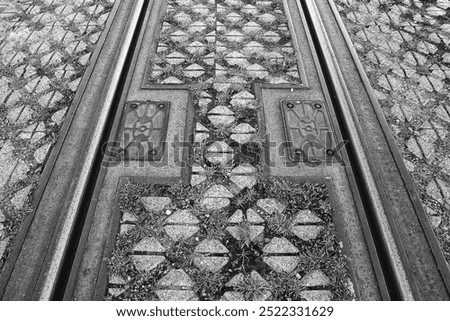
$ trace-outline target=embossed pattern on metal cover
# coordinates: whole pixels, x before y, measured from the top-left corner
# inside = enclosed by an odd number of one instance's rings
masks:
[[[325,103],[321,101],[282,100],[281,104],[284,126],[286,134],[289,157],[292,161],[311,162],[321,162],[334,154],[333,146],[335,145],[334,141],[334,137],[327,112],[327,107]]]
[[[164,150],[167,128],[168,117],[170,109],[170,102],[140,101],[131,101],[126,105],[119,137],[121,151],[125,160],[146,161],[156,161],[161,160]]]

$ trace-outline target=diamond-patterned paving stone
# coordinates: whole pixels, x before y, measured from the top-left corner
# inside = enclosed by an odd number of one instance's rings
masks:
[[[243,67],[244,67],[250,64],[249,63],[245,55],[236,51],[232,51],[234,52],[229,53],[225,56],[225,60],[228,64],[233,65],[237,65]]]
[[[121,235],[129,233],[135,226],[134,224],[122,224],[120,225],[119,234]]]
[[[218,272],[228,263],[229,259],[227,256],[216,256],[213,254],[228,254],[229,250],[219,241],[215,239],[206,239],[197,246],[194,251],[196,254],[194,257],[194,263],[198,268],[208,270],[214,272]]]
[[[190,33],[201,32],[202,32],[207,29],[207,25],[204,23],[200,21],[196,21],[189,26],[188,30]]]
[[[211,136],[207,133],[198,132],[195,134],[194,141],[194,142],[199,143],[201,143],[210,137]]]
[[[262,22],[268,24],[270,24],[276,21],[278,19],[275,16],[269,13],[266,13],[262,15],[257,18]]]
[[[199,299],[198,298],[195,292],[191,290],[156,290],[155,292],[161,301],[196,301]]]
[[[259,32],[262,28],[258,23],[251,21],[249,22],[248,22],[242,27],[242,31],[246,34],[250,34]]]
[[[297,254],[299,251],[294,245],[285,238],[283,237],[281,238],[275,237],[263,248],[263,252],[267,254]]]
[[[209,110],[208,114],[227,115],[234,115],[234,112],[229,109],[229,108],[225,106],[220,105],[215,107],[210,111]]]
[[[234,151],[229,145],[222,141],[216,141],[210,145],[206,148],[205,157],[208,161],[214,164],[217,164],[226,165],[232,161],[234,157]]]
[[[228,220],[229,223],[240,223],[244,221],[244,216],[242,210],[237,210]]]
[[[230,12],[232,13],[227,14],[226,19],[227,20],[234,23],[238,22],[243,19],[242,18],[239,14],[235,12]]]
[[[166,275],[158,281],[157,286],[163,288],[175,288],[190,289],[195,285],[191,278],[187,274],[183,269],[173,269]]]
[[[211,122],[211,123],[217,127],[220,126],[226,126],[231,124],[237,119],[233,116],[234,114],[231,110],[224,106],[218,106],[214,108],[207,114],[209,114],[208,118]]]
[[[191,184],[192,186],[196,186],[206,181],[207,177],[203,175],[197,175],[193,174],[192,176],[191,174]]]
[[[243,175],[256,173],[257,169],[250,164],[248,163],[243,163],[233,169],[230,173],[230,175]]]
[[[240,7],[244,4],[243,3],[241,0],[225,0],[224,2],[228,5],[232,7]]]
[[[266,8],[271,6],[272,5],[272,1],[256,1],[256,6],[259,8]]]
[[[246,66],[246,70],[249,75],[249,76],[262,79],[268,76],[269,74],[269,72],[262,66],[258,64],[253,64],[247,67]]]
[[[209,132],[208,128],[207,128],[199,122],[197,122],[196,125],[196,131],[199,132]]]
[[[235,184],[241,189],[247,188],[251,188],[256,185],[257,181],[258,181],[256,177],[254,176],[240,176],[234,175],[230,177],[230,180]]]
[[[199,230],[199,226],[174,225],[165,225],[164,229],[167,235],[175,242],[187,239],[191,237],[196,234]]]
[[[282,273],[283,272],[288,273],[293,272],[297,265],[298,265],[299,259],[297,256],[264,256],[262,260],[278,273]]]
[[[265,46],[260,43],[256,41],[252,41],[244,45],[243,50],[245,54],[249,55],[256,54],[260,54],[265,52]]]
[[[123,285],[127,284],[127,283],[124,278],[119,275],[116,274],[109,277],[109,282],[110,284],[119,285]]]
[[[117,297],[124,293],[126,290],[126,289],[110,287],[108,289],[108,293],[113,297]]]
[[[145,237],[134,246],[133,251],[134,252],[147,252],[160,253],[164,253],[166,250],[158,241],[155,237]]]
[[[183,6],[191,6],[193,2],[192,0],[174,0],[178,5]]]
[[[239,124],[233,128],[232,133],[237,133],[241,134],[254,133],[256,132],[256,129],[252,127],[252,126],[247,123],[241,123]]]
[[[258,14],[259,10],[254,6],[250,4],[246,4],[241,8],[241,12],[248,14],[254,15]]]
[[[243,34],[236,30],[233,30],[224,35],[229,42],[235,42],[239,43],[243,41],[245,37]]]
[[[195,63],[194,63],[185,68],[183,72],[186,77],[193,78],[197,78],[205,74],[205,69],[199,65]]]
[[[299,285],[306,287],[322,287],[329,286],[331,283],[330,279],[320,270],[314,270],[303,277],[300,281]]]
[[[188,15],[184,12],[180,12],[173,17],[175,21],[183,25],[188,25],[192,21],[190,16]]]
[[[172,64],[177,65],[182,63],[186,60],[186,56],[183,54],[176,51],[171,53],[166,56],[166,60],[168,64]],[[155,67],[152,68],[155,69]]]
[[[180,30],[179,30],[170,34],[170,38],[173,42],[177,42],[180,43],[185,42],[189,40],[189,35],[184,32]]]
[[[230,204],[230,199],[228,198],[205,198],[200,202],[200,206],[209,211],[219,210],[229,206]]]
[[[141,197],[141,202],[144,206],[147,211],[150,212],[156,212],[156,213],[160,212],[167,206],[171,203],[171,199],[167,197]]]
[[[301,297],[308,301],[332,301],[333,297],[333,295],[331,291],[323,290],[310,290],[306,291],[302,291],[300,294]]]
[[[310,224],[323,223],[323,222],[318,216],[314,214],[309,210],[302,210],[298,212],[294,220],[293,221],[294,224]]]
[[[150,272],[154,269],[160,264],[165,261],[165,257],[164,256],[156,255],[131,255],[131,258],[134,265],[138,271],[143,272]]]
[[[208,256],[200,254],[199,254],[194,257],[193,263],[199,268],[199,269],[213,272],[217,272],[219,271],[228,263],[229,259],[228,257],[216,256]]]
[[[215,239],[205,239],[195,248],[195,252],[198,253],[202,253],[206,254],[211,253],[221,254],[225,254],[229,253],[229,250],[219,241]]]
[[[195,215],[194,215],[190,209],[184,209],[182,210],[178,210],[166,219],[166,224],[198,224],[199,222]]]
[[[267,31],[269,32],[264,33],[262,38],[266,41],[270,43],[278,43],[281,39],[281,38],[278,33],[271,31]]]
[[[263,234],[264,230],[264,226],[253,225],[249,224],[244,227],[240,225],[238,226],[228,226],[226,229],[235,239],[239,241],[243,241],[248,239],[252,242],[256,240],[257,238]]]
[[[186,209],[184,210],[178,210],[167,219],[166,220],[165,231],[174,241],[178,241],[186,239],[192,236],[199,231],[199,227],[194,225],[199,223],[198,219],[192,214],[191,210]]]
[[[203,194],[204,197],[209,198],[232,198],[233,196],[229,190],[225,187],[224,186],[219,184],[216,184],[212,186]]]
[[[208,7],[202,4],[198,4],[191,7],[191,10],[197,14],[206,15],[210,12],[209,11]]]
[[[249,209],[246,211],[247,221],[253,224],[260,224],[264,223],[264,219],[259,216],[253,209]]]
[[[271,84],[290,84],[291,82],[287,79],[283,77],[274,77],[276,78],[272,78],[269,82]]]
[[[265,211],[269,214],[271,214],[275,212],[280,212],[280,213],[284,211],[286,207],[276,199],[274,198],[267,198],[265,199],[261,199],[257,201],[257,206],[264,210]]]
[[[197,55],[202,55],[206,53],[207,47],[206,45],[198,41],[195,41],[186,46],[186,49],[189,53]]]
[[[171,76],[167,78],[160,83],[163,84],[182,84],[183,82],[179,79],[175,77]]]
[[[230,104],[235,107],[247,108],[254,109],[256,106],[256,101],[254,95],[247,91],[242,91],[232,96],[232,98]]]
[[[245,275],[242,273],[240,273],[236,275],[227,283],[226,284],[227,287],[233,287],[237,286],[243,282],[245,278]],[[269,285],[267,282],[257,271],[253,270],[251,272],[249,277],[262,284],[267,286]]]
[[[229,137],[234,141],[235,141],[240,144],[244,144],[252,141],[255,136],[254,134],[233,134]]]
[[[304,226],[294,226],[290,229],[292,233],[304,241],[308,241],[316,239],[321,233],[323,229],[323,226],[316,226],[312,225],[310,226],[306,225]]]

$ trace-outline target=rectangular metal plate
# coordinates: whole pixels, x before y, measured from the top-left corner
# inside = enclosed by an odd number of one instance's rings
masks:
[[[334,155],[333,147],[335,146],[334,135],[331,127],[326,104],[321,101],[289,100],[281,100],[281,108],[283,116],[283,121],[286,134],[289,158],[294,161],[309,162],[322,162]]]
[[[145,161],[157,161],[161,159],[163,155],[166,136],[168,119],[170,108],[170,103],[166,101],[131,101],[126,104],[119,135],[119,139],[121,152],[124,160]]]

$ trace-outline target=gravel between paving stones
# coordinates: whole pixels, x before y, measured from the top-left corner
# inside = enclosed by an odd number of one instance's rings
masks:
[[[449,98],[450,80],[450,0],[429,1],[415,0],[335,0],[342,18],[370,80],[392,132],[401,151],[407,167],[414,180],[430,222],[435,232],[446,258],[450,263],[450,142],[449,138],[450,122],[450,102]]]
[[[56,141],[66,113],[73,99],[84,72],[89,64],[89,60],[103,29],[114,0],[24,0],[8,1],[11,5],[9,10],[0,15],[0,195],[0,215],[6,218],[0,225],[0,271],[3,266],[15,235],[25,216],[30,212],[31,196],[41,176],[42,170],[53,145]]]

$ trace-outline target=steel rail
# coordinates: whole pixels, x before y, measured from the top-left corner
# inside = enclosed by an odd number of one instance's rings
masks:
[[[371,213],[377,225],[377,231],[382,243],[380,244],[387,253],[387,257],[384,258],[388,263],[397,284],[396,288],[400,296],[400,300],[414,300],[412,288],[409,282],[406,270],[401,259],[402,256],[401,249],[399,249],[379,191],[379,187],[372,171],[372,166],[370,158],[366,154],[365,143],[363,139],[363,132],[358,122],[355,107],[352,102],[349,92],[345,84],[345,81],[328,37],[319,12],[314,0],[296,0],[300,8],[304,8],[305,14],[309,15],[310,29],[317,38],[316,49],[324,59],[324,70],[328,70],[329,75],[333,88],[336,92],[337,112],[341,115],[346,129],[351,136],[350,143],[353,150],[355,165],[361,173],[362,187],[366,192],[367,197],[365,199],[370,203]]]
[[[113,107],[118,85],[125,68],[134,37],[142,11],[144,7],[145,0],[136,0],[132,11],[127,29],[125,33],[125,38],[122,44],[115,69],[112,76],[111,84],[108,88],[98,121],[88,147],[86,156],[83,162],[82,170],[76,184],[75,191],[70,201],[69,209],[64,221],[62,229],[57,239],[57,245],[50,261],[50,267],[46,273],[42,288],[39,294],[39,300],[50,300],[55,289],[57,279],[60,272],[62,263],[77,219],[79,210],[82,205],[85,192],[88,188],[88,183],[94,170],[96,156],[99,150],[101,150],[102,138],[108,123],[108,119]]]

